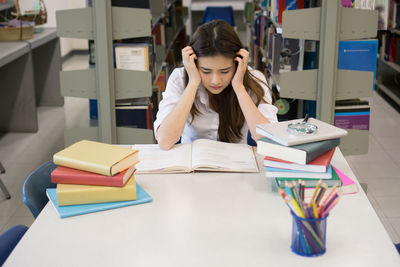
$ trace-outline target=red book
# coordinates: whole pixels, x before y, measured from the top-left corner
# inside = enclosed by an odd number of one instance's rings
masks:
[[[125,185],[125,184],[134,173],[135,171],[135,166],[128,169],[113,176],[107,176],[86,171],[79,170],[62,166],[58,166],[51,174],[51,183],[73,184],[92,185],[121,187]]]
[[[300,9],[304,8],[304,0],[297,0],[297,9]]]
[[[318,157],[307,164],[300,164],[287,161],[267,156],[264,159],[264,166],[267,167],[272,167],[286,169],[303,171],[316,172],[326,172],[335,151],[335,147],[327,152]]]
[[[278,15],[277,22],[280,26],[282,23],[282,14],[286,7],[286,0],[279,0],[278,3]]]
[[[391,36],[390,41],[389,60],[390,62],[394,62],[396,57],[396,51],[397,41],[397,37]]]

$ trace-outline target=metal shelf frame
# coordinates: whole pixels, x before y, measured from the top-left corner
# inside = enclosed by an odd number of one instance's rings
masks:
[[[338,43],[342,40],[352,40],[377,37],[378,15],[377,10],[366,10],[350,8],[341,8],[341,0],[322,0],[321,7],[293,10],[287,10],[283,12],[282,27],[282,37],[309,40],[319,40],[319,69],[285,72],[281,72],[278,77],[273,78],[279,82],[281,97],[309,100],[316,100],[317,106],[317,119],[333,124],[334,118],[335,100],[369,97],[372,93],[374,82],[374,76],[373,72],[345,70],[337,69],[338,55]],[[348,130],[349,135],[344,138],[341,147],[344,154],[362,154],[368,152],[368,131]]]
[[[61,95],[68,96],[97,99],[99,116],[98,127],[82,128],[73,128],[65,130],[64,143],[68,145],[83,138],[109,143],[118,144],[154,143],[153,130],[124,127],[116,127],[115,108],[115,100],[131,98],[148,97],[152,95],[153,78],[151,72],[114,69],[113,56],[113,40],[120,39],[152,36],[151,30],[153,26],[175,1],[170,1],[165,9],[163,0],[149,0],[151,9],[120,7],[111,7],[111,1],[92,1],[92,7],[56,11],[57,33],[60,37],[87,39],[94,40],[96,63],[94,68],[79,70],[60,71]]]

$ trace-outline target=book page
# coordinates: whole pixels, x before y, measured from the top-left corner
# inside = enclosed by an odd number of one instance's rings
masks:
[[[198,170],[228,171],[237,172],[259,172],[258,167],[252,148],[246,144],[235,144],[203,139],[197,139],[192,146],[192,168]]]
[[[136,169],[136,173],[163,173],[186,172],[190,172],[191,168],[191,144],[179,144],[175,146],[169,150],[164,150],[160,148],[158,144],[141,144],[139,145],[134,145],[133,148],[139,150],[139,163],[135,165]]]

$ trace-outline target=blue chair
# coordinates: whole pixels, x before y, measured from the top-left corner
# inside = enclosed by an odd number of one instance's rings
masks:
[[[210,21],[218,19],[223,19],[233,27],[235,27],[234,14],[232,6],[220,6],[216,7],[208,6],[205,11],[203,15],[201,24],[203,24]]]
[[[395,244],[395,246],[397,250],[399,253],[400,255],[400,243],[396,243],[398,244]]]
[[[36,218],[47,203],[48,199],[46,195],[46,188],[55,188],[56,184],[51,182],[51,173],[57,166],[52,161],[48,161],[40,166],[29,175],[23,184],[22,189],[21,195],[23,201],[30,210],[34,218]]]
[[[28,229],[29,228],[23,225],[16,225],[11,227],[0,235],[0,265],[1,267],[15,247]]]
[[[256,141],[252,138],[250,130],[248,131],[247,140],[247,144],[251,146],[257,146],[257,145]]]

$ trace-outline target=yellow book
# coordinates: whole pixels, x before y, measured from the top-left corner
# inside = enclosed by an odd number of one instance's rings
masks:
[[[60,206],[87,204],[110,202],[122,201],[137,200],[136,189],[136,185],[134,175],[133,173],[128,182],[123,187],[103,186],[82,185],[70,184],[58,184],[56,189],[58,204]]]
[[[98,142],[86,140],[82,140],[75,143],[53,155],[53,160],[55,164],[63,166],[96,173],[109,176],[112,176],[132,166],[138,162],[138,151],[131,148],[119,146]]]

